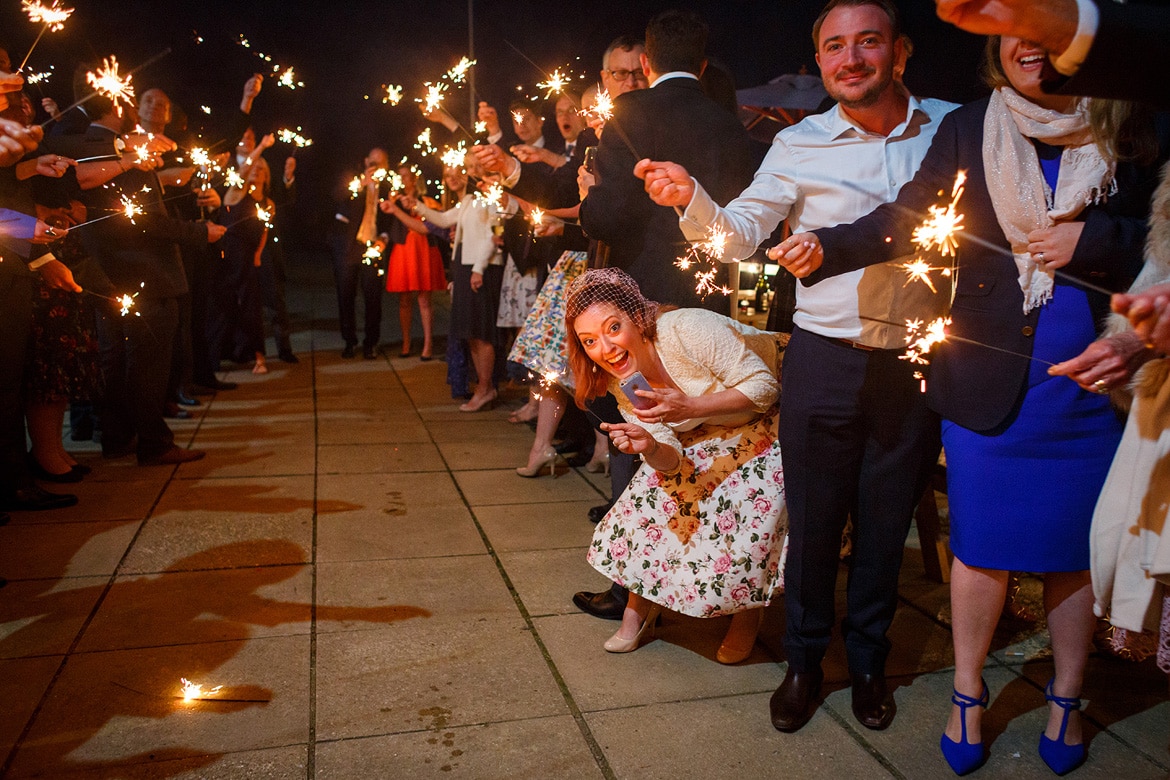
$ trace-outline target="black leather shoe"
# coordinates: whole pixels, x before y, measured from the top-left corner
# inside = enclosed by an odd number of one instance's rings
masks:
[[[591,523],[596,524],[602,520],[612,507],[612,503],[607,503],[591,507],[588,511],[588,518]]]
[[[80,482],[84,475],[78,470],[71,468],[69,471],[59,474],[51,472],[44,468],[30,453],[27,457],[27,463],[29,470],[36,479],[43,481],[60,484],[73,483]]]
[[[354,357],[356,353],[355,348],[356,345],[347,343],[341,354],[342,359],[350,359]]]
[[[798,731],[809,721],[819,705],[819,695],[824,673],[818,668],[808,671],[800,671],[789,666],[785,678],[770,700],[770,712],[772,724],[777,730],[790,733]]]
[[[0,500],[0,507],[6,510],[23,511],[37,511],[63,508],[75,505],[78,500],[76,495],[51,493],[35,486],[16,490],[5,499]]]
[[[297,356],[293,353],[291,349],[282,349],[278,351],[278,359],[287,364],[296,364],[300,362]]]
[[[376,355],[376,347],[371,345],[367,346],[363,346],[362,355],[363,359],[367,360],[371,360],[375,359]]]
[[[575,606],[587,614],[603,619],[612,620],[621,620],[623,615],[626,604],[614,596],[610,589],[599,593],[592,593],[583,591],[575,594],[572,599]]]
[[[852,675],[852,710],[857,720],[864,726],[872,730],[884,730],[891,724],[896,712],[896,704],[892,695],[888,692],[884,675]]]

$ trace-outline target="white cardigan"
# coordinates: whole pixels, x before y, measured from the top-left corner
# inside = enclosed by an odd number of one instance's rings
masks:
[[[473,273],[483,274],[488,265],[503,265],[503,259],[499,248],[495,243],[491,225],[498,217],[497,207],[472,193],[467,193],[455,207],[446,211],[435,210],[420,202],[414,211],[417,216],[443,228],[456,227],[453,247],[462,246],[461,264],[473,266]]]

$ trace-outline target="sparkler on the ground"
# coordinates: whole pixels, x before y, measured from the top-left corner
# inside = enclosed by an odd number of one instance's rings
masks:
[[[188,701],[201,700],[207,697],[217,695],[222,689],[222,685],[204,691],[202,685],[193,683],[185,678],[181,678],[181,691],[183,700]]]
[[[388,104],[392,106],[397,106],[402,99],[404,90],[401,85],[389,85],[382,85],[385,93],[382,99],[383,104]]]
[[[65,8],[60,6],[58,0],[54,0],[51,6],[47,6],[37,0],[22,0],[22,9],[33,23],[41,23],[43,26],[16,71],[22,71],[33,51],[46,31],[59,31],[64,28],[64,23],[73,12],[74,8]]]
[[[726,252],[726,245],[729,237],[727,232],[709,226],[706,236],[700,241],[689,243],[684,255],[676,259],[675,266],[685,271],[697,266],[695,273],[696,284],[695,292],[703,298],[712,293],[717,292],[727,296],[733,292],[728,286],[717,284],[716,279],[722,264],[722,259]]]
[[[95,71],[86,72],[86,79],[96,92],[110,99],[119,117],[123,114],[121,104],[133,105],[135,92],[131,83],[132,75],[128,74],[123,78],[119,77],[116,57],[112,56],[104,59],[102,66]]]

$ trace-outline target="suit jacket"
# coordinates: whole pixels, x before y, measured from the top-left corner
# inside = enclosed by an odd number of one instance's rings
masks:
[[[1086,59],[1074,75],[1045,83],[1045,89],[1062,93],[1145,102],[1170,108],[1170,81],[1166,77],[1166,62],[1163,48],[1170,33],[1170,7],[1136,2],[1122,4],[1113,0],[1098,0],[1099,19],[1098,30]]]
[[[108,185],[83,192],[83,201],[89,210],[88,219],[114,214],[122,209],[121,195],[131,197],[146,212],[132,221],[120,215],[90,225],[80,231],[86,251],[97,260],[115,288],[122,292],[139,292],[143,297],[163,298],[179,296],[189,291],[177,244],[207,244],[207,229],[204,225],[168,216],[163,199],[161,185],[156,174],[131,169],[111,180]],[[114,132],[98,125],[91,125],[86,134],[90,140],[98,141],[112,137]]]
[[[967,170],[966,191],[959,205],[965,227],[959,238],[957,288],[951,312],[950,334],[970,341],[950,339],[934,347],[927,390],[929,404],[945,418],[976,431],[992,431],[1013,419],[1026,389],[1030,361],[1018,355],[1031,355],[1040,306],[1024,315],[1022,293],[1010,247],[998,223],[987,188],[983,160],[983,124],[988,98],[958,108],[944,118],[915,178],[903,187],[896,200],[851,224],[816,230],[826,254],[822,267],[801,282],[812,285],[825,278],[913,253],[910,235],[942,192],[950,193],[957,170]],[[1086,207],[1077,218],[1085,224],[1072,260],[1061,272],[1106,289],[1125,290],[1141,268],[1150,198],[1157,183],[1157,166],[1141,167],[1123,163],[1117,169],[1118,192],[1103,203]],[[1090,304],[1100,325],[1108,314],[1108,297],[1088,290]]]
[[[357,235],[364,215],[365,201],[365,190],[363,189],[355,196],[346,195],[344,199],[338,200],[335,205],[335,217],[333,239],[335,252],[338,258],[349,264],[361,263],[365,247],[357,242]],[[377,208],[375,212],[375,234],[390,236],[399,220]],[[378,182],[378,198],[384,199],[390,196],[390,190],[387,182]],[[347,222],[336,217],[346,217]]]
[[[588,236],[609,245],[609,264],[623,268],[638,282],[645,296],[653,300],[683,306],[704,306],[695,291],[693,274],[674,267],[675,260],[685,253],[687,244],[680,229],[675,210],[655,205],[644,191],[643,182],[632,174],[638,158],[674,161],[684,166],[722,206],[734,198],[750,183],[755,167],[750,138],[736,117],[705,96],[698,81],[672,77],[650,89],[628,92],[614,99],[614,112],[600,141],[596,159],[598,181],[581,204],[580,221]],[[721,296],[709,296],[705,305],[726,307]],[[622,130],[637,154],[629,148],[622,136]]]

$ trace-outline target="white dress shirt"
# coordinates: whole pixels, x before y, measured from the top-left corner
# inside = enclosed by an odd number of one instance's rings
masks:
[[[957,105],[939,100],[910,98],[906,119],[887,136],[870,133],[853,124],[839,106],[780,131],[749,187],[723,209],[695,181],[695,197],[680,218],[680,229],[689,240],[703,240],[710,225],[729,234],[725,262],[749,257],[785,218],[794,233],[855,221],[883,203],[893,201],[902,186],[912,178],[931,144],[940,119]],[[921,298],[918,284],[904,287],[905,273],[892,262],[829,278],[814,285],[797,284],[795,323],[805,330],[829,337],[843,338],[880,348],[903,348],[905,327],[882,325],[880,321],[901,323],[907,314],[929,319],[928,313],[908,304],[907,297]]]

